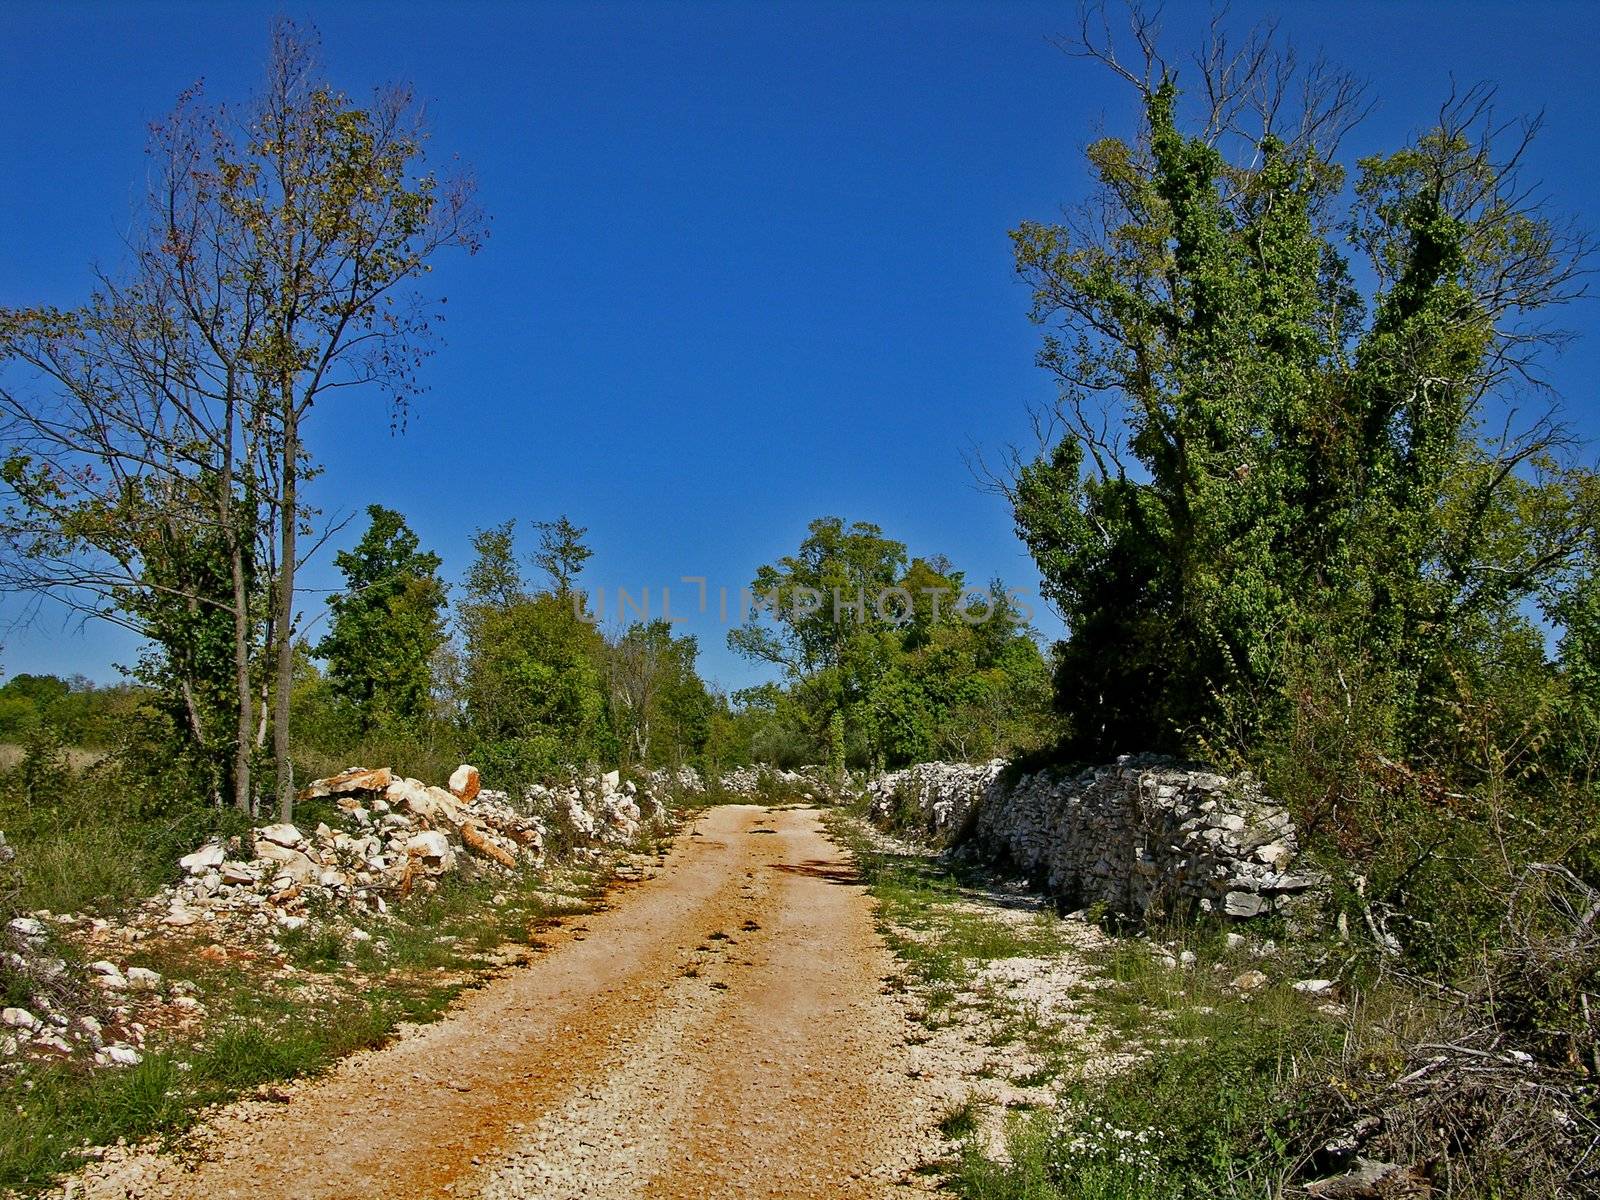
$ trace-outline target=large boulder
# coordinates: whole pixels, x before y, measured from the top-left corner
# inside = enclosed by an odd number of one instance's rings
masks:
[[[387,767],[373,769],[353,768],[334,776],[314,781],[298,793],[298,798],[303,800],[326,797],[348,795],[361,792],[383,792],[393,780],[392,770]]]
[[[458,826],[462,820],[457,796],[444,789],[428,785],[411,778],[401,778],[393,781],[385,791],[385,797],[392,806],[432,821],[443,820]]]

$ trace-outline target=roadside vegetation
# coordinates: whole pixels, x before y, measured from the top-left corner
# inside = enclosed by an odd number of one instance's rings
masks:
[[[465,870],[447,876],[434,891],[397,902],[387,919],[360,921],[325,913],[298,927],[279,929],[265,945],[234,944],[181,930],[121,946],[90,938],[57,948],[75,958],[108,954],[160,974],[164,990],[193,998],[198,1019],[150,1031],[140,1062],[110,1071],[13,1061],[0,1081],[0,1192],[26,1194],[40,1189],[107,1146],[154,1136],[175,1140],[201,1120],[210,1106],[242,1096],[275,1097],[275,1085],[320,1073],[351,1052],[387,1044],[405,1024],[435,1020],[461,993],[538,954],[542,931],[558,918],[576,918],[591,910],[612,876],[610,862],[522,870],[512,877]]]
[[[1042,441],[992,472],[1069,633],[1055,649],[1054,703],[1063,735],[1037,762],[1093,763],[1151,750],[1256,775],[1290,809],[1309,857],[1334,881],[1326,909],[1286,938],[1336,984],[1349,1017],[1334,1043],[1288,1018],[1242,1019],[1272,1009],[1254,992],[1241,1008],[1186,984],[1174,1011],[1237,1013],[1217,1026],[1197,1016],[1147,1064],[1098,1088],[1015,1164],[978,1174],[984,1195],[1272,1196],[1332,1165],[1320,1140],[1356,1124],[1351,1153],[1415,1173],[1351,1195],[1410,1186],[1463,1196],[1592,1195],[1600,1010],[1600,894],[1596,623],[1600,476],[1540,374],[1562,304],[1582,294],[1596,244],[1529,177],[1539,121],[1505,117],[1489,84],[1457,87],[1406,143],[1353,160],[1343,147],[1373,101],[1357,78],[1297,56],[1267,28],[1230,41],[1224,20],[1194,52],[1163,46],[1153,12],[1133,5],[1126,21],[1102,22],[1091,8],[1065,47],[1128,83],[1131,125],[1086,146],[1091,199],[1058,221],[1026,221],[1011,234],[1044,338],[1039,363],[1059,381],[1060,402],[1038,420]],[[1095,1144],[1094,1120],[1149,1136],[1135,1168],[1080,1173],[1071,1146]]]

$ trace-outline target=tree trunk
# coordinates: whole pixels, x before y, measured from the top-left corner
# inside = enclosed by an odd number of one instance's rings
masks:
[[[235,679],[238,692],[236,739],[233,787],[235,809],[250,814],[252,805],[251,766],[251,740],[254,722],[253,689],[250,674],[249,617],[249,599],[243,567],[240,539],[236,535],[230,537],[230,552],[235,612],[234,632]]]
[[[250,677],[249,596],[244,567],[243,541],[239,534],[233,511],[234,426],[235,420],[234,383],[230,372],[226,413],[225,451],[219,487],[218,509],[229,553],[234,615],[233,627],[236,700],[236,721],[233,778],[233,802],[237,810],[249,814],[252,808],[251,765],[251,738],[254,714],[252,681]]]
[[[290,752],[290,698],[293,668],[293,614],[298,514],[297,495],[297,467],[298,453],[297,420],[291,383],[286,383],[283,416],[283,491],[280,515],[281,547],[278,584],[279,590],[276,638],[276,686],[273,737],[280,821],[292,822],[295,792]]]

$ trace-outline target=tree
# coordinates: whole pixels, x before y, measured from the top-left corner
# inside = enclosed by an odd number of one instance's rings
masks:
[[[260,564],[272,558],[252,480],[263,443],[242,411],[236,380],[213,375],[203,339],[184,323],[175,289],[143,247],[130,283],[107,280],[82,311],[64,314],[48,309],[0,311],[0,357],[19,368],[20,384],[0,387],[6,449],[0,477],[6,500],[0,523],[0,582],[8,590],[49,597],[80,613],[113,622],[151,640],[160,650],[140,667],[147,680],[170,689],[169,706],[189,748],[212,764],[203,771],[215,786],[229,773],[235,806],[252,809],[251,756],[256,729],[253,685],[262,635]],[[231,632],[230,674],[218,694],[214,655],[196,656],[194,646],[216,636],[219,622]],[[142,247],[164,238],[158,223]]]
[[[729,634],[729,646],[749,658],[781,666],[792,678],[838,664],[853,630],[882,623],[879,601],[896,583],[905,565],[906,545],[884,537],[879,526],[859,522],[847,527],[841,518],[827,517],[813,521],[796,554],[759,568],[750,588],[756,607],[747,623]]]
[[[446,603],[445,587],[436,574],[442,561],[435,553],[419,551],[419,540],[398,512],[375,505],[368,507],[370,526],[355,548],[335,555],[335,564],[345,577],[346,591],[330,598],[331,626],[315,652],[328,663],[328,681],[334,694],[354,712],[356,729],[362,734],[395,722],[415,723],[428,715],[433,656],[445,639],[443,611]]]
[[[789,691],[747,710],[769,713],[752,739],[752,753],[763,759],[894,767],[925,759],[938,750],[961,755],[999,753],[1036,743],[1027,718],[1045,724],[1038,679],[1045,669],[1034,639],[1000,580],[989,593],[967,591],[964,574],[940,556],[907,559],[905,544],[888,538],[874,525],[824,518],[812,522],[798,552],[759,569],[751,589],[758,605],[745,625],[729,633],[729,646],[750,658],[783,666]]]
[[[1070,723],[1070,752],[1091,759],[1137,749],[1248,751],[1284,719],[1292,666],[1313,643],[1372,661],[1394,703],[1415,715],[1448,693],[1451,653],[1486,624],[1515,625],[1517,611],[1576,550],[1590,526],[1583,474],[1556,465],[1564,434],[1549,421],[1484,437],[1485,404],[1507,380],[1531,377],[1534,350],[1549,337],[1534,314],[1573,294],[1587,242],[1531,205],[1517,168],[1533,128],[1509,131],[1492,120],[1491,92],[1476,88],[1447,101],[1434,128],[1394,154],[1361,160],[1347,209],[1338,140],[1364,106],[1348,78],[1319,70],[1299,77],[1261,41],[1236,60],[1214,47],[1198,56],[1197,112],[1186,113],[1177,73],[1159,58],[1137,20],[1146,61],[1136,72],[1105,45],[1081,44],[1138,88],[1142,120],[1137,138],[1097,140],[1087,154],[1100,189],[1096,201],[1065,224],[1025,223],[1013,233],[1018,271],[1034,289],[1033,319],[1052,328],[1039,359],[1062,386],[1042,453],[1004,480],[1022,534],[1070,631],[1059,656],[1057,702]],[[1343,246],[1362,254],[1375,287],[1362,298]]]
[[[274,745],[282,820],[292,813],[294,786],[289,749],[289,701],[294,665],[294,603],[305,457],[302,424],[318,401],[356,384],[386,391],[399,414],[418,387],[415,371],[433,320],[429,304],[402,289],[425,274],[437,253],[451,248],[477,251],[484,228],[467,179],[444,181],[421,171],[424,132],[409,90],[380,91],[364,109],[316,76],[313,41],[284,20],[275,26],[265,91],[241,126],[219,113],[209,122],[213,138],[209,173],[218,180],[217,201],[234,219],[230,249],[246,279],[263,279],[264,321],[249,345],[251,372],[277,423],[279,514]]]
[[[462,675],[466,724],[481,766],[509,779],[531,781],[565,766],[611,759],[616,749],[610,730],[602,672],[606,648],[598,629],[575,613],[570,601],[551,592],[528,593],[517,566],[512,523],[477,532],[472,540],[478,556],[469,571],[459,617],[465,640]]]
[[[556,595],[565,598],[571,594],[572,584],[593,552],[582,542],[588,528],[574,526],[563,514],[554,521],[536,523],[535,527],[539,532],[539,547],[533,557],[534,563],[545,572]]]
[[[314,38],[281,20],[274,25],[265,85],[249,106],[205,108],[196,87],[153,136],[154,181],[129,283],[107,280],[80,313],[39,309],[0,313],[0,351],[57,390],[54,416],[12,392],[0,392],[0,407],[13,425],[3,479],[13,498],[5,538],[12,587],[68,589],[84,609],[145,631],[146,621],[121,603],[130,594],[177,611],[219,610],[232,622],[234,802],[251,808],[250,754],[266,735],[269,697],[280,816],[290,818],[295,793],[289,747],[289,708],[298,620],[294,606],[298,567],[321,542],[299,542],[310,515],[301,484],[315,474],[301,430],[312,408],[341,389],[367,385],[385,392],[403,418],[436,315],[432,303],[409,289],[444,249],[477,250],[484,226],[467,179],[444,180],[422,171],[423,130],[408,91],[388,88],[362,107],[318,78]],[[153,541],[219,544],[226,561],[226,592],[175,590],[144,563]]]
[[[514,522],[508,521],[498,526],[475,531],[470,539],[476,556],[470,568],[465,587],[463,616],[470,621],[474,614],[491,609],[506,609],[525,598],[526,586],[517,563],[514,550]]]
[[[674,636],[669,621],[660,620],[632,625],[607,649],[609,708],[626,762],[680,766],[697,755],[709,738],[712,700],[696,670],[697,642],[693,636]]]

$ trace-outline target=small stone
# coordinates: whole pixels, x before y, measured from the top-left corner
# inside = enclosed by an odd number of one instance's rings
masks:
[[[45,926],[38,920],[32,917],[18,917],[9,922],[8,927],[11,931],[25,938],[30,939],[43,938],[46,934]]]
[[[1236,990],[1243,992],[1254,992],[1267,984],[1268,980],[1265,974],[1257,970],[1248,970],[1236,976],[1230,982],[1230,986]]]
[[[1264,864],[1280,872],[1287,866],[1292,857],[1292,853],[1287,845],[1281,842],[1272,842],[1258,848],[1255,852],[1255,857]]]
[[[434,870],[448,870],[454,863],[454,854],[447,839],[443,833],[436,830],[429,830],[412,835],[406,843],[406,851],[410,856],[421,859],[425,867]]]
[[[235,860],[229,860],[222,863],[219,870],[220,882],[233,886],[246,885],[256,882],[259,877],[257,870],[249,864]]]
[[[142,1054],[132,1046],[122,1043],[114,1043],[98,1051],[95,1057],[97,1062],[101,1062],[105,1065],[131,1066],[139,1064],[142,1060]]]
[[[18,1007],[6,1007],[0,1013],[0,1022],[7,1027],[21,1029],[31,1029],[37,1027],[39,1023],[37,1018],[31,1011]]]
[[[376,769],[353,768],[338,775],[314,781],[298,793],[298,798],[305,799],[343,795],[364,791],[380,792],[387,788],[393,780],[392,769],[385,767]]]
[[[1225,895],[1223,905],[1226,915],[1238,918],[1248,918],[1258,916],[1268,908],[1268,902],[1261,896],[1252,892],[1232,891]]]
[[[126,973],[126,979],[130,990],[144,992],[152,992],[158,990],[163,977],[156,971],[141,967],[130,967]]]
[[[1327,992],[1335,986],[1334,981],[1328,979],[1314,978],[1299,980],[1292,985],[1293,989],[1302,993],[1315,995]]]

